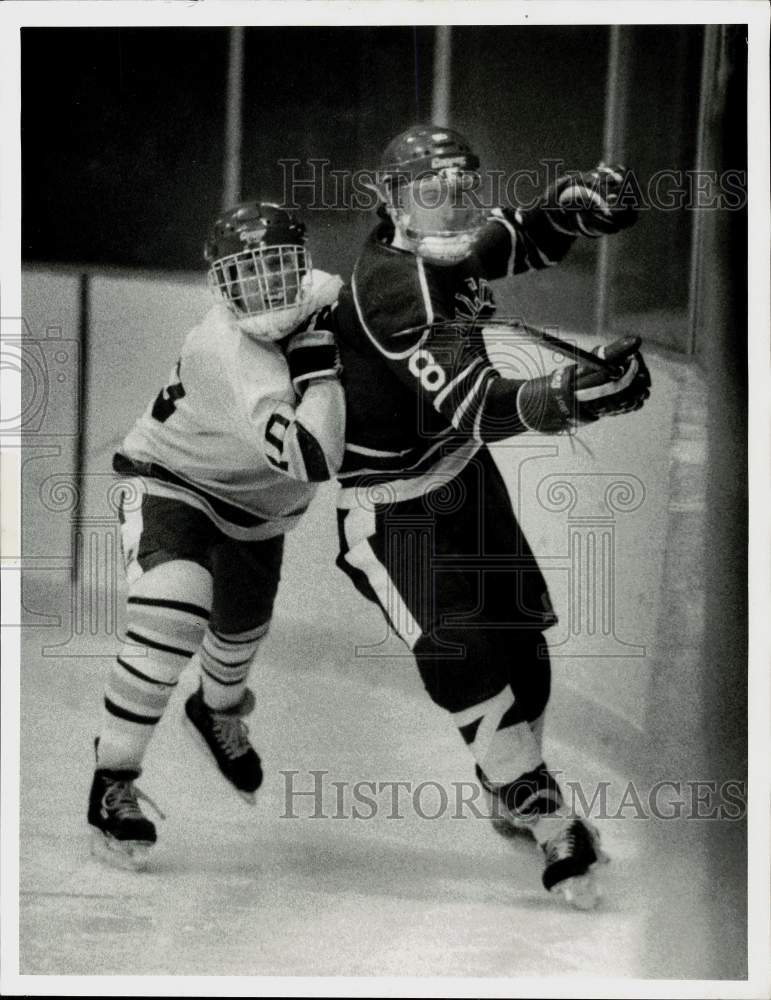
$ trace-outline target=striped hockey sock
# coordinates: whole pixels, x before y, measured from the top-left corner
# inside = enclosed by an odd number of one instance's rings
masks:
[[[244,632],[227,634],[214,631],[210,626],[206,631],[199,655],[204,702],[210,709],[221,710],[231,708],[240,702],[245,689],[251,662],[263,637],[267,633],[269,621]]]
[[[128,623],[126,639],[107,679],[104,697],[104,713],[98,748],[98,763],[100,767],[115,768],[140,767],[147,746],[171,696],[182,670],[199,646],[209,615],[207,607],[210,600],[209,577],[201,572],[200,587],[187,589],[195,600],[185,601],[155,595],[158,587],[150,586],[135,589],[128,598]],[[153,570],[161,583],[166,565]],[[146,578],[148,584],[154,583],[149,572]]]

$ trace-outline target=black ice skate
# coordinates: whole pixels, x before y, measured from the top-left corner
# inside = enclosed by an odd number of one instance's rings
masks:
[[[118,769],[96,768],[89,797],[88,822],[92,828],[91,850],[93,854],[113,866],[139,871],[146,866],[148,854],[157,839],[155,826],[142,812],[138,800],[143,799],[149,802],[163,819],[163,815],[153,802],[133,784],[142,772],[138,769]]]
[[[592,909],[600,899],[600,893],[590,867],[597,862],[607,863],[609,857],[601,850],[598,831],[590,824],[577,818],[566,817],[563,825],[551,838],[541,844],[545,857],[545,865],[542,877],[543,885],[548,891],[562,895],[569,904],[579,909]]]
[[[259,757],[249,742],[247,727],[242,718],[254,709],[254,698],[250,691],[246,691],[240,703],[224,712],[211,709],[204,703],[201,686],[198,691],[189,697],[185,704],[186,715],[195,733],[205,744],[221,772],[244,800],[250,804],[255,804],[255,793],[262,783],[263,775]]]
[[[548,891],[561,895],[569,904],[580,909],[592,909],[601,897],[590,867],[597,861],[606,863],[609,859],[600,846],[599,833],[592,825],[573,816],[564,815],[562,794],[558,783],[544,763],[510,784],[499,786],[492,784],[477,764],[476,775],[488,795],[493,826],[501,834],[508,837],[533,836],[545,855],[545,865],[541,880]]]

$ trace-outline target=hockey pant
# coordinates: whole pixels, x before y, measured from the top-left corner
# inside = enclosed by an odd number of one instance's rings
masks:
[[[126,639],[108,677],[104,698],[105,711],[98,752],[100,766],[115,767],[139,766],[150,739],[186,664],[197,652],[205,702],[212,708],[227,708],[237,703],[243,695],[252,658],[268,629],[280,575],[283,547],[283,534],[260,541],[238,541],[224,534],[203,512],[179,500],[144,493],[135,509],[120,508],[122,544],[128,584]]]
[[[337,561],[363,595],[378,604],[395,631],[414,654],[425,687],[435,703],[448,711],[485,775],[493,782],[508,783],[535,769],[542,760],[541,738],[544,712],[550,692],[550,660],[542,630],[556,622],[545,581],[511,507],[507,489],[489,451],[483,447],[457,477],[413,500],[367,504],[365,490],[357,508],[337,511],[341,551]],[[378,500],[388,495],[388,484],[379,488]]]

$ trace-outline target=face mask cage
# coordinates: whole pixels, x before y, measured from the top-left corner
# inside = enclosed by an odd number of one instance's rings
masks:
[[[415,180],[399,189],[394,210],[394,222],[412,249],[421,256],[440,264],[451,264],[463,259],[471,252],[473,242],[485,221],[485,214],[475,193],[480,185],[480,176],[477,172],[449,169],[430,174]]]
[[[312,266],[309,252],[300,245],[289,244],[258,248],[252,248],[212,261],[208,275],[209,285],[224,301],[246,331],[278,339],[297,325],[308,302],[310,291],[308,278]]]

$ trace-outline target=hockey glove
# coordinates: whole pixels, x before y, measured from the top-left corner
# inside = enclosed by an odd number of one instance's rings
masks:
[[[339,375],[340,369],[337,347],[332,332],[322,329],[312,329],[290,336],[285,347],[290,376],[297,395],[301,397],[311,381],[326,378],[335,378]]]
[[[601,165],[589,173],[569,175],[559,178],[547,193],[544,204],[545,211],[554,226],[560,231],[573,236],[584,235],[592,238],[615,233],[634,224],[638,214],[635,208],[620,200],[627,172],[625,167],[618,165],[611,167]]]
[[[639,350],[641,342],[640,337],[624,337],[605,347],[597,347],[594,352],[608,361],[618,362],[621,372],[616,379],[610,379],[605,372],[593,370],[587,365],[578,365],[573,393],[577,403],[578,422],[587,422],[608,415],[616,415],[640,409],[650,394],[651,379],[647,366]]]
[[[517,396],[517,406],[521,421],[530,429],[548,433],[557,433],[579,425],[594,422],[602,416],[619,414],[639,409],[648,397],[651,381],[647,367],[639,351],[640,337],[624,337],[605,348],[597,348],[594,353],[619,366],[619,374],[615,379],[607,372],[593,369],[588,365],[571,365],[556,371],[549,375],[529,380],[522,385]]]

